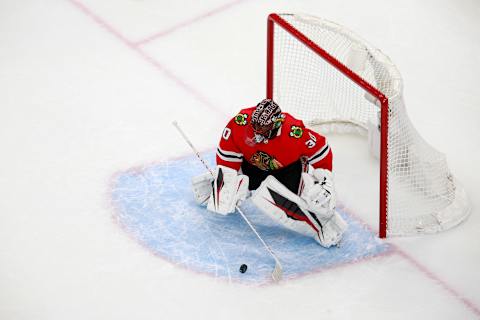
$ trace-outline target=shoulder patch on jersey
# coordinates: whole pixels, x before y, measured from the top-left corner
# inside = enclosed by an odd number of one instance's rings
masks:
[[[288,134],[292,137],[297,138],[297,139],[302,137],[303,133],[303,131],[302,127],[297,126],[293,125],[291,127],[290,134]]]
[[[237,125],[244,126],[248,123],[247,122],[248,114],[244,113],[239,113],[234,117],[234,121]]]

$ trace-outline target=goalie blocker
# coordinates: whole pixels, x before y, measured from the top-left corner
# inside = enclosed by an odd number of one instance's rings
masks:
[[[214,212],[222,214],[226,214],[234,212],[237,204],[241,201],[245,200],[248,194],[248,185],[249,177],[244,175],[239,175],[236,170],[222,166],[217,166],[215,178],[212,184],[212,192],[207,205],[207,209]]]

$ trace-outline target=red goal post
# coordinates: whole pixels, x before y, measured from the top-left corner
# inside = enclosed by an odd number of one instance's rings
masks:
[[[403,101],[403,86],[400,74],[388,57],[346,28],[326,20],[307,15],[281,14],[269,14],[267,29],[267,98],[275,99],[283,109],[297,116],[309,124],[327,125],[331,131],[340,126],[348,130],[354,128],[366,132],[371,121],[375,121],[379,113],[380,140],[379,225],[379,236],[384,239],[387,235],[404,235],[420,233],[433,233],[453,227],[465,219],[469,212],[469,202],[463,189],[453,177],[448,169],[444,155],[435,150],[422,139],[408,119]]]

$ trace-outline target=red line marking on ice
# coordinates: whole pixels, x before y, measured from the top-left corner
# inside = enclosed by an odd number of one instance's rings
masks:
[[[229,3],[227,3],[219,7],[207,12],[179,23],[164,30],[156,33],[142,40],[135,42],[134,45],[139,46],[144,45],[161,37],[165,36],[174,32],[180,29],[202,20],[206,18],[227,10],[236,5],[242,2],[244,2],[247,0],[236,0]]]
[[[140,57],[166,76],[168,78],[175,83],[181,88],[188,93],[205,106],[226,118],[229,118],[224,111],[215,105],[206,97],[197,90],[188,84],[166,67],[143,51],[141,48],[136,45],[110,24],[95,13],[83,3],[77,0],[69,0],[74,6],[86,15],[93,19],[95,22],[123,43],[129,48],[137,53]]]
[[[382,259],[393,256],[397,252],[392,249],[379,254],[359,258],[354,260],[348,261],[334,265],[325,267],[321,267],[299,275],[292,275],[285,278],[285,279],[290,280],[301,279],[301,278],[313,276],[322,273],[326,272],[330,270],[336,270],[340,269],[345,268],[367,262],[374,261]]]
[[[88,7],[79,1],[75,0],[68,0],[73,4],[85,14],[91,18],[98,24],[108,31],[120,40],[126,44],[131,48],[134,44],[130,41],[118,31],[111,25],[97,15],[92,12]]]
[[[451,295],[461,302],[473,312],[477,316],[480,318],[480,309],[472,302],[461,294],[455,290],[439,277],[437,276],[425,266],[419,263],[419,262],[409,255],[395,246],[396,253],[413,265],[422,273],[433,281],[438,284]]]
[[[459,293],[439,277],[435,275],[432,271],[402,250],[397,246],[391,243],[390,243],[392,254],[396,254],[403,258],[417,269],[421,273],[434,282],[438,284],[447,292],[454,298],[458,300],[474,313],[474,314],[480,318],[480,309],[471,301]],[[368,229],[374,234],[378,234],[378,229],[374,230],[370,225],[365,222],[345,206],[341,203],[338,207],[346,213],[355,218],[359,221]]]

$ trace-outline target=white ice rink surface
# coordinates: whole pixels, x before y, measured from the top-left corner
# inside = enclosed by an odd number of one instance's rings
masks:
[[[335,1],[237,1],[221,0],[187,1],[120,0],[114,1],[76,0],[20,1],[2,0],[0,8],[0,319],[412,319],[480,319],[480,172],[480,80],[480,2],[475,0]],[[328,270],[275,285],[260,287],[241,285],[194,273],[160,259],[138,244],[115,223],[109,197],[111,177],[117,172],[192,153],[169,124],[176,119],[191,133],[199,150],[213,149],[226,120],[240,108],[253,105],[264,96],[266,19],[269,12],[304,12],[327,18],[349,27],[390,56],[404,76],[406,104],[411,120],[425,139],[446,154],[451,170],[465,186],[473,205],[472,214],[464,224],[439,235],[386,239],[397,248],[395,254]],[[365,140],[350,137],[331,137],[341,200],[353,211],[377,231],[377,193],[357,191],[358,187],[375,183],[375,163],[369,163]],[[360,163],[352,173],[352,156]]]

